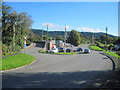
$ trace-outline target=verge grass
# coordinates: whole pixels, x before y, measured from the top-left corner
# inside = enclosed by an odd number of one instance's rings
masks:
[[[105,52],[105,53],[115,57],[118,58],[120,58],[120,56],[114,52]]]
[[[108,54],[117,58],[120,58],[120,57],[117,53],[113,52],[107,52],[103,49],[97,46],[90,46],[90,47],[92,50],[103,51],[107,54]]]
[[[105,51],[105,50],[97,46],[91,46],[89,47],[93,50],[101,51]]]
[[[51,54],[64,55],[73,55],[79,53],[77,52],[58,52],[56,53],[49,53]],[[45,51],[40,51],[40,53],[48,53]]]
[[[2,57],[4,57],[10,55],[17,53],[20,53],[18,52],[13,52],[9,53],[5,54],[7,55],[2,55]]]
[[[79,53],[77,52],[57,52],[59,53],[54,53],[52,54],[64,55],[73,55]]]
[[[2,59],[2,70],[7,70],[19,67],[27,65],[33,62],[35,59],[33,56],[26,54],[23,53],[19,54],[7,57]]]
[[[38,51],[41,53],[46,53],[46,51]]]

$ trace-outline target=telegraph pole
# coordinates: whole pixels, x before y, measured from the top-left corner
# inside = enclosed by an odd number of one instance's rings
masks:
[[[46,49],[48,52],[48,23],[47,26],[47,35],[46,39],[47,39]]]
[[[106,26],[106,28],[106,53],[107,51],[107,32],[108,30]]]
[[[66,26],[65,28],[65,53],[66,51]]]
[[[42,42],[43,40],[43,28],[42,30]]]
[[[15,27],[13,23],[13,51],[15,51]]]

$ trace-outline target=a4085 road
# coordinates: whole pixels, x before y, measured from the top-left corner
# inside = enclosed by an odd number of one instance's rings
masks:
[[[112,61],[108,58],[100,53],[101,52],[91,50],[90,54],[86,54],[68,55],[56,55],[39,53],[39,48],[37,47],[31,47],[29,48],[24,50],[23,52],[34,56],[36,58],[36,62],[33,64],[29,66],[15,70],[6,72],[3,72],[3,88],[96,88],[101,87],[104,83],[104,82],[111,74],[113,67]],[[87,45],[81,45],[82,49],[89,48],[89,46]]]

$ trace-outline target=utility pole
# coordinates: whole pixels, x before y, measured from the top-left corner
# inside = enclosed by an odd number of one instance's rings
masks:
[[[43,28],[42,30],[42,42],[43,40]]]
[[[13,23],[13,51],[15,51],[15,27]]]
[[[65,28],[65,53],[66,51],[66,26]]]
[[[47,26],[47,35],[46,39],[47,39],[46,49],[48,52],[48,23]]]
[[[108,30],[106,26],[106,28],[106,53],[107,51],[107,32]]]

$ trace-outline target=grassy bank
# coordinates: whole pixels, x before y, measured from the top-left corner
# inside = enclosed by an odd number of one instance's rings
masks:
[[[118,58],[120,58],[120,56],[114,52],[105,52],[105,53],[115,57]]]
[[[89,47],[93,50],[101,51],[105,51],[105,50],[97,46],[91,46]]]
[[[103,51],[107,54],[108,54],[117,58],[120,58],[120,56],[114,52],[107,52],[103,49],[97,46],[93,46],[91,45],[90,47],[92,50]]]
[[[2,70],[7,70],[19,67],[27,65],[33,62],[35,59],[33,56],[26,54],[23,53],[19,54],[7,57],[2,59]]]

